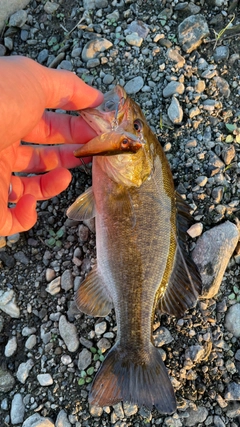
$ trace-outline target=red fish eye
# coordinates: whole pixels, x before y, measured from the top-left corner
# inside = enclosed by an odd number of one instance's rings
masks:
[[[124,146],[128,145],[128,141],[129,143],[128,139],[123,139],[122,144]]]
[[[143,126],[142,122],[140,121],[142,120],[136,119],[134,122],[134,129],[138,132],[140,132],[142,130]]]

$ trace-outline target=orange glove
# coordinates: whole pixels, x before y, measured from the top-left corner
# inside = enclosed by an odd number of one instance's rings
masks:
[[[73,73],[67,71],[49,69],[40,65],[31,59],[14,56],[16,57],[0,58],[0,235],[5,236],[30,229],[37,221],[36,201],[51,198],[65,189],[71,181],[71,175],[67,168],[71,168],[81,164],[80,160],[74,157],[73,152],[77,147],[72,144],[83,144],[97,135],[81,117],[73,116],[46,111],[45,108],[55,109],[76,110],[99,105],[103,100],[103,95],[95,89],[87,85]],[[13,172],[40,173],[47,171],[51,172],[31,177],[20,177],[12,175]],[[68,145],[49,146],[33,145],[21,145],[21,141],[39,144],[70,144]],[[16,203],[15,208],[8,208],[8,202]]]

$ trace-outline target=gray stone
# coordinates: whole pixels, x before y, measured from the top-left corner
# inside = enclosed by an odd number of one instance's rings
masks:
[[[41,386],[49,386],[53,384],[53,380],[52,376],[48,373],[42,373],[44,374],[39,374],[37,375],[37,379],[39,382]]]
[[[20,233],[15,233],[15,234],[8,236],[7,239],[10,244],[14,244],[18,242],[20,238]],[[7,39],[7,36],[6,38],[3,40]],[[5,43],[6,47],[9,47],[6,45]],[[9,39],[9,36],[8,38]]]
[[[20,262],[21,264],[28,265],[30,261],[29,262],[29,258],[25,255],[23,251],[19,251],[14,254],[14,259],[15,257],[16,261]]]
[[[15,384],[15,380],[14,378],[9,371],[3,370],[0,366],[0,392],[6,393],[11,390],[12,390]]]
[[[134,20],[128,25],[127,30],[132,33],[136,33],[140,38],[145,39],[147,36],[149,32],[149,28],[147,24],[142,21],[138,20]]]
[[[48,59],[49,52],[48,49],[44,48],[46,49],[41,50],[38,55],[37,59],[37,63],[38,61],[41,65],[42,64]]]
[[[101,338],[97,344],[97,346],[101,351],[103,353],[111,347],[111,344],[107,338]]]
[[[29,350],[30,350],[35,346],[37,342],[37,338],[36,335],[30,335],[27,340],[25,344],[25,347]]]
[[[48,284],[46,288],[46,290],[49,294],[54,295],[55,295],[60,292],[61,288],[60,287],[61,281],[61,277],[57,277],[49,283]]]
[[[6,357],[11,357],[15,352],[17,348],[17,340],[15,336],[11,338],[8,341],[6,347],[5,345],[5,349],[4,353]]]
[[[73,67],[73,65],[71,61],[67,60],[62,60],[58,66],[57,65],[57,69],[62,69],[70,71],[72,71]]]
[[[233,382],[231,383],[229,383],[227,387],[227,391],[225,394],[224,399],[229,401],[236,400],[240,400],[240,384]],[[240,318],[240,317],[238,318],[239,320]],[[239,305],[240,307],[240,304]]]
[[[68,269],[64,271],[61,277],[61,286],[65,291],[66,292],[73,288],[73,282],[74,284],[73,277],[71,270],[68,270]]]
[[[102,321],[102,322],[95,324],[95,332],[97,335],[101,335],[105,333],[103,332],[105,332],[107,328],[107,324],[106,321]]]
[[[192,257],[198,268],[202,277],[203,287],[202,298],[212,298],[217,294],[224,274],[230,258],[231,257],[239,239],[239,232],[236,226],[228,220],[226,222],[206,231],[202,236],[200,236],[192,253]]]
[[[85,62],[89,61],[89,60],[97,57],[100,53],[105,51],[112,47],[112,43],[106,39],[104,38],[96,38],[87,42],[83,49],[82,54],[82,60]]]
[[[96,8],[101,9],[107,8],[108,6],[108,0],[95,0]]]
[[[47,1],[44,6],[44,10],[47,14],[51,14],[55,13],[57,9],[58,9],[60,5],[54,2]]]
[[[230,87],[227,81],[221,77],[217,76],[215,78],[214,76],[214,81],[215,81],[218,88],[220,92],[225,98],[229,98],[230,94],[231,94]]]
[[[2,44],[0,44],[0,57],[3,56],[5,56],[7,50],[5,46]],[[1,247],[3,247],[6,245],[1,245]],[[3,243],[3,240],[2,241]]]
[[[127,35],[126,38],[126,42],[130,45],[138,47],[140,47],[143,41],[143,38],[138,36],[139,35],[135,32],[132,33]]]
[[[27,12],[24,10],[19,10],[12,15],[11,16],[9,22],[9,26],[18,27],[20,28],[26,23],[27,19]]]
[[[74,48],[71,53],[71,56],[74,58],[80,57],[80,55],[82,51],[82,49],[78,47],[76,48]]]
[[[172,100],[170,106],[169,106],[167,111],[169,119],[175,124],[179,124],[182,122],[183,116],[183,111],[181,106],[178,100],[174,95],[172,98]]]
[[[136,404],[132,404],[125,402],[123,402],[123,409],[126,417],[129,417],[136,414],[138,411],[138,406]]]
[[[128,81],[124,87],[124,88],[129,95],[135,94],[141,90],[144,84],[144,81],[142,77],[140,76],[138,76]]]
[[[28,336],[36,332],[36,328],[34,327],[29,327],[27,326],[23,328],[22,331],[22,336]]]
[[[189,415],[184,421],[186,427],[191,427],[196,426],[200,423],[204,422],[208,415],[208,410],[204,407],[198,407],[196,410],[192,409],[187,410],[186,413]]]
[[[0,290],[0,309],[11,317],[14,318],[19,318],[20,316],[20,311],[15,302],[15,294],[13,290],[4,291]]]
[[[92,353],[88,350],[85,348],[79,353],[78,364],[78,368],[81,372],[81,370],[85,370],[87,368],[91,365],[92,357]]]
[[[68,419],[67,414],[64,410],[61,410],[58,414],[55,425],[55,427],[71,427],[71,424]]]
[[[184,66],[185,62],[185,58],[181,55],[177,49],[168,49],[167,54],[168,58],[177,64],[175,66],[178,68],[182,68]]]
[[[37,413],[36,413],[27,418],[22,425],[22,427],[54,427],[54,423],[49,419],[41,416]]]
[[[239,338],[240,336],[240,303],[235,303],[237,304],[232,305],[227,311],[225,318],[225,326],[228,331],[232,333],[235,337]]]
[[[228,46],[221,45],[223,46],[221,46],[216,47],[216,48],[213,55],[215,62],[219,62],[227,60],[229,57],[229,50]]]
[[[88,239],[89,235],[89,231],[88,227],[82,224],[80,224],[78,228],[78,235],[81,242],[86,242]]]
[[[4,45],[5,45],[7,49],[12,50],[13,48],[13,39],[10,37],[4,37]],[[16,241],[18,241],[20,237],[20,233],[17,233],[14,235],[16,240],[12,243],[16,243]],[[9,239],[8,237],[8,241],[9,243]],[[13,236],[8,236],[11,237]]]
[[[18,380],[23,384],[24,384],[29,375],[30,370],[33,368],[34,364],[33,360],[32,359],[28,359],[27,362],[23,363],[20,364],[17,371],[16,375]]]
[[[24,418],[25,408],[25,404],[24,406],[22,395],[19,393],[18,393],[14,395],[12,402],[10,415],[11,417],[11,423],[14,425],[22,423]]]
[[[203,346],[196,344],[197,345],[193,345],[186,349],[185,354],[185,358],[187,365],[193,366],[194,364],[198,363],[204,358],[205,354],[205,350]]]
[[[153,335],[154,343],[156,347],[160,347],[173,341],[173,338],[171,334],[168,329],[162,326],[155,331]]]
[[[25,8],[30,1],[31,0],[0,0],[0,33],[5,26],[6,22],[10,15],[11,15],[18,10]]]
[[[166,98],[171,96],[175,94],[183,94],[183,93],[185,89],[184,84],[177,81],[171,81],[171,82],[167,84],[167,85],[163,90],[163,96]]]
[[[110,74],[106,74],[103,79],[103,83],[107,85],[111,84],[113,82],[114,78],[114,76]]]
[[[87,68],[94,68],[100,65],[100,60],[97,58],[91,58],[93,59],[89,59],[87,62]]]
[[[79,341],[76,328],[75,325],[67,321],[65,316],[63,315],[62,315],[59,320],[59,332],[67,347],[70,352],[74,352],[78,349],[79,345]]]
[[[214,414],[213,421],[213,425],[216,427],[225,427],[225,424],[220,417],[221,416],[215,415]]]
[[[179,42],[185,52],[189,53],[196,49],[202,42],[203,38],[209,35],[209,30],[208,25],[203,15],[197,14],[199,15],[193,15],[188,17],[179,25],[178,30],[178,36]]]
[[[225,164],[228,165],[231,163],[234,158],[236,154],[235,146],[232,144],[226,144],[228,145],[224,145],[223,149],[221,154]]]

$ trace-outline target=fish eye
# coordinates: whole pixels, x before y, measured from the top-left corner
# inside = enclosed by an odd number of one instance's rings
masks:
[[[124,148],[125,147],[127,146],[129,142],[127,138],[126,138],[124,139],[123,139],[121,144]]]
[[[143,124],[141,120],[140,119],[136,119],[134,122],[134,129],[138,132],[140,132],[142,130],[143,126]]]

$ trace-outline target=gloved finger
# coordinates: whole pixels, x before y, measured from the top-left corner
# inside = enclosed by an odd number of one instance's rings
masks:
[[[69,184],[71,180],[71,173],[67,169],[63,168],[59,168],[52,171],[42,175],[38,175],[31,177],[24,177],[12,176],[11,182],[12,188],[11,192],[9,195],[9,202],[14,203],[18,202],[24,195],[29,194],[34,194],[35,200],[45,200],[51,198],[55,196],[66,189]]]
[[[22,232],[30,229],[35,224],[37,220],[36,203],[35,197],[29,194],[27,194],[20,199],[17,204],[14,208],[8,208],[7,204],[3,203],[3,200],[0,200],[0,210],[1,214],[0,223],[0,236],[8,236],[14,234],[18,232]]]

